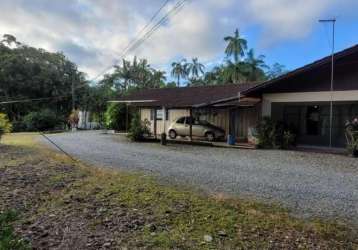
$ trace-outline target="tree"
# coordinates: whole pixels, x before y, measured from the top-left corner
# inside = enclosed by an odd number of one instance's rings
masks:
[[[284,65],[278,63],[274,63],[267,73],[268,80],[269,79],[273,79],[278,77],[282,75],[287,73],[288,71],[286,70]]]
[[[228,58],[233,57],[234,59],[235,64],[237,64],[239,61],[240,57],[243,57],[247,48],[247,41],[244,39],[240,37],[238,28],[237,30],[236,28],[234,35],[235,36],[228,36],[224,38],[224,41],[228,43],[226,48],[225,50],[225,54],[226,54]]]
[[[250,49],[247,54],[247,56],[245,60],[246,65],[247,63],[248,73],[247,80],[250,82],[252,82],[265,79],[266,78],[265,75],[264,71],[261,69],[268,68],[264,61],[265,56],[261,55],[260,55],[257,57],[255,57],[255,54],[253,49]]]
[[[186,60],[184,59],[178,62],[173,62],[172,64],[172,68],[171,75],[176,78],[177,78],[177,87],[180,87],[180,79],[184,79],[188,77],[188,71],[186,65]]]
[[[241,62],[236,63],[230,62],[232,61],[227,61],[227,65],[223,68],[222,76],[225,84],[229,83],[238,84],[242,82],[245,82],[246,80],[244,68],[245,64]]]
[[[204,74],[204,72],[205,66],[197,60],[199,59],[197,58],[193,58],[191,63],[187,63],[185,66],[189,75],[191,75],[191,78],[197,80],[197,79],[200,75]]]
[[[19,99],[34,99],[46,97],[54,97],[45,102],[21,103],[15,103],[4,106],[3,111],[6,113],[16,129],[17,122],[21,122],[24,116],[31,112],[36,112],[45,109],[49,109],[58,117],[67,117],[72,110],[70,99],[72,82],[74,81],[75,86],[84,86],[87,84],[84,80],[84,74],[78,70],[76,65],[70,61],[61,53],[51,53],[44,50],[25,45],[17,41],[15,36],[9,35],[4,35],[0,43],[0,101]]]

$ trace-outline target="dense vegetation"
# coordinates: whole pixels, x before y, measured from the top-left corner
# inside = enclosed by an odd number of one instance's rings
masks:
[[[224,37],[224,41],[227,45],[225,52],[225,58],[222,64],[218,65],[207,71],[204,64],[197,58],[190,60],[182,59],[177,62],[173,62],[171,66],[170,79],[166,78],[166,72],[153,68],[146,59],[122,60],[119,64],[114,66],[114,72],[104,75],[103,79],[95,84],[86,79],[86,75],[78,70],[77,65],[69,60],[61,53],[53,53],[29,46],[20,42],[13,35],[4,35],[0,43],[0,102],[8,102],[0,106],[0,111],[7,114],[13,125],[14,131],[29,131],[57,128],[63,128],[69,125],[69,117],[73,108],[92,112],[91,120],[113,129],[124,130],[125,106],[107,105],[107,102],[129,93],[143,89],[169,87],[214,85],[219,84],[237,84],[249,82],[257,82],[276,77],[284,72],[283,65],[275,64],[271,69],[265,64],[263,55],[256,56],[253,49],[248,49],[248,42],[241,37],[237,29],[233,36]],[[43,114],[51,118],[50,124],[43,118]],[[24,102],[11,102],[15,100],[29,100]],[[74,100],[72,96],[72,86],[75,91]],[[44,100],[32,101],[39,98],[49,98]]]

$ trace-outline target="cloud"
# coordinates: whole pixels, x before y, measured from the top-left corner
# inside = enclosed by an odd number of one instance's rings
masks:
[[[176,16],[171,16],[168,22],[163,25],[137,50],[129,54],[129,59],[135,55],[148,58],[151,63],[161,68],[165,65],[183,57],[198,57],[205,62],[217,60],[218,56],[223,54],[224,47],[223,36],[231,33],[239,26],[244,36],[247,31],[253,29],[260,31],[259,41],[267,46],[271,46],[290,39],[301,39],[307,37],[312,31],[319,18],[329,14],[352,13],[358,5],[354,0],[348,0],[343,4],[338,0],[252,0],[248,1],[240,0],[189,0],[184,8]],[[20,41],[36,47],[41,47],[51,51],[62,51],[92,77],[119,58],[127,44],[134,38],[158,8],[163,4],[163,0],[75,0],[71,1],[57,0],[0,0],[0,34],[7,33],[15,35]],[[172,0],[163,13],[173,7],[176,0]]]

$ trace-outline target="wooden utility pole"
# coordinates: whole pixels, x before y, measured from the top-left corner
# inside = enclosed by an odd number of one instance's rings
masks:
[[[72,100],[72,110],[75,110],[76,109],[75,104],[75,71],[76,70],[72,69],[71,80],[71,84]]]
[[[192,108],[190,108],[190,114],[189,112],[190,117],[189,132],[190,141],[194,140],[193,139],[192,132],[192,126],[194,121],[193,120],[193,115]]]

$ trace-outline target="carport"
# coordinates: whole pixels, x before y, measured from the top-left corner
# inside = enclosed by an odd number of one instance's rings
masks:
[[[223,129],[226,137],[230,134],[235,138],[237,142],[246,142],[249,128],[255,126],[259,116],[260,106],[260,98],[249,98],[242,95],[241,92],[257,85],[255,84],[238,84],[236,85],[227,85],[195,87],[153,89],[141,91],[110,102],[125,103],[129,106],[134,106],[139,110],[142,121],[150,121],[150,130],[153,138],[159,138],[160,134],[166,133],[171,123],[180,117],[189,117],[191,121],[194,118],[207,121],[212,124]],[[188,132],[187,136],[190,141],[199,140],[193,134],[193,124],[188,124]]]

